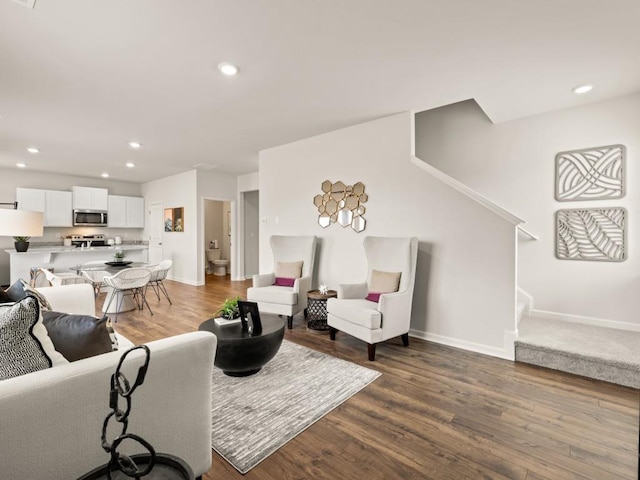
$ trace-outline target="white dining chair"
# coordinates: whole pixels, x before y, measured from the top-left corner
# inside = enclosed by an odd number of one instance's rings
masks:
[[[123,304],[125,297],[130,296],[140,311],[146,305],[151,315],[154,315],[146,299],[145,293],[151,274],[149,268],[126,268],[113,275],[104,277],[104,281],[105,285],[112,288],[106,307],[103,311],[108,312],[113,300],[116,299],[115,320],[116,321]]]
[[[162,292],[172,306],[172,303],[165,286],[164,287],[163,281],[167,276],[168,272],[172,266],[172,260],[163,260],[157,265],[149,267],[150,273],[151,271],[151,276],[147,286],[151,286],[159,301],[160,299],[160,292]]]
[[[79,269],[80,275],[87,279],[92,284],[96,299],[100,294],[101,288],[105,286],[104,277],[110,275],[108,271],[96,269],[101,266],[104,267],[107,261],[105,260],[86,261]]]
[[[41,268],[40,271],[44,275],[50,286],[60,286],[65,285],[76,284],[89,283],[88,279],[80,275],[69,272],[54,273],[49,270],[45,268]]]

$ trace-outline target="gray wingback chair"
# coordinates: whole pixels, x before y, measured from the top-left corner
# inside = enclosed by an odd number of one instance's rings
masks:
[[[259,310],[263,312],[286,316],[289,330],[293,326],[293,316],[307,308],[307,293],[311,288],[317,240],[316,236],[283,236],[275,235],[270,238],[270,242],[274,259],[274,273],[253,275],[253,286],[247,290],[247,300],[258,303]],[[295,279],[293,286],[282,286],[274,284],[279,263],[284,264],[302,261],[301,276]]]
[[[364,238],[364,247],[368,264],[367,281],[357,284],[344,284],[338,286],[338,298],[330,298],[327,302],[327,322],[330,328],[330,338],[334,341],[338,330],[367,342],[369,360],[374,361],[376,344],[400,335],[404,345],[408,346],[408,334],[410,327],[411,312],[417,259],[417,238],[368,237]],[[400,273],[397,291],[381,294],[377,303],[366,299],[369,294],[374,270],[381,272],[389,272]]]

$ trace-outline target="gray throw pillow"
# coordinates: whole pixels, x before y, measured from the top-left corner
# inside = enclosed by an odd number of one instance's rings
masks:
[[[69,314],[52,311],[42,311],[44,325],[55,348],[59,352],[70,362],[117,350],[117,342],[114,346],[115,335],[108,315],[101,318],[88,315]]]
[[[53,362],[46,354],[42,343],[38,338],[34,330],[44,328],[38,322],[40,318],[39,302],[34,297],[26,297],[18,302],[0,305],[0,381],[51,367]]]
[[[21,279],[18,279],[8,288],[5,291],[6,296],[13,302],[18,302],[26,296]]]

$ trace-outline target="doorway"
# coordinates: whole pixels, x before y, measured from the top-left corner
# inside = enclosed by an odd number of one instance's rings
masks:
[[[204,263],[204,271],[205,275],[214,275],[230,278],[231,266],[231,203],[227,201],[221,201],[204,199],[204,244],[205,248]],[[209,260],[215,258],[220,261],[214,262]]]

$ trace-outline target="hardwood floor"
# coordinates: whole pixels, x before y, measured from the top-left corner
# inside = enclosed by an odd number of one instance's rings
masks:
[[[537,480],[586,479],[599,480],[637,479],[639,391],[633,389],[526,365],[519,364],[411,338],[409,347],[403,347],[400,338],[379,345],[375,362],[367,361],[367,349],[364,343],[339,332],[333,343],[327,333],[308,332],[300,314],[294,320],[294,329],[286,331],[285,339],[383,372],[376,381],[324,417],[243,476],[213,451],[213,466],[205,478],[209,480],[245,479],[250,480],[323,479],[410,479],[457,480],[466,479]],[[146,311],[120,314],[115,328],[136,343],[140,343],[195,330],[202,321],[212,316],[226,297],[239,295],[244,298],[249,282],[231,282],[221,277],[207,276],[206,285],[198,288],[166,280],[173,307],[163,297],[160,302],[148,291],[153,317]]]

